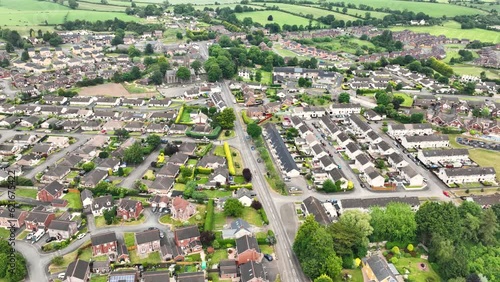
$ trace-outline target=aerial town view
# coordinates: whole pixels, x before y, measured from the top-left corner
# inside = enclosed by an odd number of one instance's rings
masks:
[[[494,0],[165,0],[0,0],[0,282],[361,282],[500,282],[500,1]]]

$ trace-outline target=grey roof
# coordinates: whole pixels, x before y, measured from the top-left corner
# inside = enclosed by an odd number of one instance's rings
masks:
[[[12,212],[8,210],[10,209],[5,208],[4,210],[3,207],[0,211],[0,218],[17,219],[22,215],[20,214],[26,213],[26,212],[19,209],[16,209]]]
[[[379,135],[373,131],[369,131],[367,134],[367,135],[372,141],[378,139],[379,137]]]
[[[449,139],[448,135],[439,134],[435,134],[435,135],[409,136],[405,136],[406,140],[408,143],[421,142],[430,142],[445,141],[449,140]]]
[[[327,167],[333,164],[334,164],[333,158],[329,157],[331,156],[326,155],[324,156],[319,160],[321,164],[325,167]]]
[[[299,170],[298,166],[288,150],[284,142],[276,128],[274,124],[270,123],[265,125],[265,129],[268,135],[269,139],[277,153],[277,155],[281,162],[285,171],[289,172],[293,170]]]
[[[346,142],[344,141],[349,140],[349,136],[343,132],[339,133],[341,134],[338,134],[337,138],[342,142]]]
[[[379,172],[372,167],[371,166],[367,168],[366,168],[364,172],[365,172],[365,173],[370,179],[374,179],[378,177],[379,176],[381,176]]]
[[[472,196],[473,200],[480,205],[492,205],[500,203],[500,194],[497,193],[497,194],[481,196]]]
[[[91,185],[93,186],[97,184],[104,178],[108,175],[108,172],[104,170],[96,169],[84,176],[83,180],[85,183],[85,185]]]
[[[361,154],[360,154],[355,158],[357,162],[358,162],[362,165],[366,164],[366,163],[370,162],[370,160],[367,156],[367,155],[363,153]]]
[[[321,144],[317,144],[313,146],[311,147],[313,148],[311,148],[315,155],[319,155],[320,153],[324,152],[323,148],[319,145]]]
[[[46,221],[47,217],[48,217],[54,213],[42,211],[33,211],[29,213],[25,220],[25,221],[29,221],[33,222],[42,223]]]
[[[412,178],[420,174],[414,170],[414,169],[409,166],[406,166],[400,169],[409,177]]]
[[[240,264],[241,282],[246,282],[250,281],[255,278],[260,278],[265,279],[265,272],[263,267],[262,264],[254,262],[255,261],[251,261],[241,265]]]
[[[379,116],[379,114],[375,112],[375,111],[371,109],[367,109],[365,112],[365,116],[366,115],[370,118],[374,118],[378,116]]]
[[[334,169],[328,172],[330,176],[334,182],[343,180],[347,179],[343,172],[339,169]]]
[[[177,235],[178,240],[182,240],[187,239],[198,237],[200,236],[200,233],[198,227],[193,225],[194,226],[190,226],[179,228],[178,227],[175,231],[176,236]]]
[[[147,230],[142,232],[139,232],[135,233],[136,244],[142,244],[152,242],[161,240],[160,239],[160,235],[159,230],[155,229],[151,230]]]
[[[83,158],[77,155],[73,155],[73,154],[65,157],[63,161],[59,163],[60,166],[64,166],[73,167],[77,165],[77,164],[83,160]]]
[[[246,188],[240,188],[234,192],[237,198],[242,198],[240,197],[246,196],[250,198],[255,197],[256,195],[256,193],[252,190],[250,190]]]
[[[383,141],[382,141],[377,144],[378,148],[382,150],[383,152],[387,151],[391,149],[391,147],[387,142]]]
[[[367,132],[371,130],[370,126],[359,118],[356,114],[351,114],[349,118],[350,118],[351,122],[352,122],[358,126],[363,132]]]
[[[192,151],[196,149],[197,145],[196,143],[190,142],[183,142],[179,147],[179,152],[187,153],[191,153]]]
[[[205,167],[209,164],[213,164],[217,163],[221,165],[223,165],[226,163],[226,159],[224,157],[212,155],[206,155],[198,162],[197,166]]]
[[[186,154],[179,152],[177,152],[168,159],[167,163],[182,164],[184,164],[188,159],[190,157]]]
[[[260,253],[260,249],[258,244],[256,238],[252,236],[245,235],[235,240],[237,241],[236,242],[236,247],[238,254],[241,254],[247,250],[251,250],[253,249]]]
[[[390,281],[396,281],[395,278],[392,274],[392,272],[389,268],[387,261],[380,256],[378,255],[374,255],[364,260],[370,267],[379,282],[385,280],[390,277]]]
[[[169,271],[148,271],[142,273],[142,281],[145,282],[169,282],[170,280],[170,278]]]
[[[160,176],[156,178],[151,185],[150,188],[158,190],[167,190],[173,187],[174,182],[175,184],[175,179],[172,177]]]
[[[238,218],[230,223],[231,230],[232,229],[237,229],[244,228],[248,229],[250,228],[250,224],[244,220],[240,218]]]
[[[394,152],[395,153],[390,154],[388,157],[390,160],[396,164],[398,164],[403,161],[404,161],[403,157],[399,154]]]
[[[419,206],[420,204],[418,197],[388,197],[384,198],[370,198],[358,199],[360,198],[354,199],[344,199],[340,200],[341,202],[342,208],[346,209],[353,208],[369,208],[375,206],[384,207],[393,202],[400,203],[404,203],[408,204],[412,206]]]
[[[175,175],[179,172],[180,168],[180,166],[176,164],[172,163],[168,162],[170,163],[165,164],[157,174],[158,175],[162,175],[171,176]]]
[[[77,278],[85,281],[86,275],[89,271],[89,262],[79,259],[75,261],[70,263],[66,271],[66,279],[68,279],[68,277],[72,277]]]
[[[32,148],[32,152],[35,153],[46,153],[50,150],[51,146],[49,145],[40,144],[37,144]]]
[[[470,167],[468,168],[450,168],[444,169],[445,174],[448,176],[459,176],[478,175],[487,175],[496,174],[495,169],[492,167]]]
[[[115,166],[120,164],[120,160],[116,158],[107,158],[103,160],[98,164],[98,167],[109,168],[114,168]]]
[[[173,240],[173,238],[167,238],[166,242],[165,243],[161,245],[160,250],[162,254],[163,257],[170,255],[175,259],[176,257],[180,256],[184,256],[184,253],[182,249],[178,246],[177,246]]]
[[[178,274],[177,278],[177,282],[205,282],[205,277],[204,272],[196,272],[192,273],[182,273]]]
[[[112,196],[108,195],[107,196],[103,196],[95,198],[94,199],[92,203],[92,208],[93,210],[97,210],[103,208],[111,208],[115,205],[114,204]]]
[[[50,183],[43,188],[45,190],[52,195],[57,195],[58,192],[63,190],[64,188],[64,186],[60,183],[56,181],[54,181]]]
[[[360,150],[359,146],[355,143],[354,142],[350,142],[350,143],[346,145],[346,149],[350,152],[353,153]]]
[[[469,154],[468,149],[449,149],[447,150],[423,150],[422,152],[425,157],[434,157],[453,156],[468,156]]]
[[[88,198],[93,199],[93,194],[90,190],[86,189],[85,189],[81,192],[80,197],[82,201]]]
[[[93,246],[101,245],[107,243],[115,242],[118,240],[114,231],[111,232],[103,233],[104,234],[92,235],[91,237],[91,241]]]
[[[47,176],[52,176],[56,177],[61,178],[66,175],[70,171],[70,167],[66,166],[64,166],[56,165],[48,170],[44,175]]]
[[[326,115],[324,117],[323,115],[320,119],[324,124],[326,127],[332,134],[338,131],[339,129],[331,119]]]
[[[224,275],[225,274],[237,274],[238,272],[238,267],[235,259],[225,259],[225,260],[221,260],[219,263],[219,270],[220,276]]]
[[[320,200],[312,196],[311,196],[307,198],[302,202],[308,213],[314,215],[316,221],[321,224],[326,225],[332,222],[331,221],[331,220],[327,214],[325,209]]]
[[[51,229],[55,230],[68,231],[69,227],[72,223],[76,223],[74,221],[64,220],[52,220],[48,228]]]

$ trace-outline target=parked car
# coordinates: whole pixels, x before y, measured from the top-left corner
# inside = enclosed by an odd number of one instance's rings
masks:
[[[443,193],[446,197],[450,197],[450,195],[448,191],[443,191]]]
[[[58,279],[64,280],[65,278],[65,273],[63,272],[64,273],[59,273],[57,277],[58,277]]]
[[[273,261],[273,257],[269,254],[264,254],[264,258],[265,258],[269,261]]]
[[[153,227],[149,227],[148,230],[155,230],[159,228]]]
[[[46,243],[49,243],[56,240],[56,238],[54,237],[50,237],[46,239]]]
[[[164,232],[160,231],[160,235],[159,233],[160,238],[164,238],[165,236]]]
[[[26,240],[31,240],[33,236],[33,233],[28,233],[26,237]]]
[[[85,233],[82,233],[77,236],[78,241],[79,240],[83,239],[86,235],[86,231]]]

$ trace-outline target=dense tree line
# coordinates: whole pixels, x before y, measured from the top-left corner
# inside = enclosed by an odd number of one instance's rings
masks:
[[[0,38],[6,41],[12,45],[13,46],[20,48],[27,48],[33,46],[29,43],[23,38],[20,35],[17,31],[8,29],[2,29],[0,33]]]
[[[459,53],[459,57],[457,58],[454,57],[450,59],[450,65],[454,65],[455,64],[464,62],[471,61],[474,59],[473,53],[471,51],[465,50],[459,50],[458,55]]]
[[[23,280],[27,274],[26,261],[22,254],[16,251],[11,258],[11,253],[12,247],[7,240],[1,239],[0,242],[0,278],[4,279],[10,282],[15,282]]]
[[[500,19],[498,16],[486,15],[458,15],[460,16],[455,16],[453,19],[461,24],[461,28],[464,29],[471,29],[475,28],[488,29],[492,29],[489,27],[493,26],[500,25]]]
[[[83,20],[67,21],[60,25],[60,28],[64,30],[83,30],[83,29],[100,32],[109,31],[115,31],[119,29],[126,31],[130,31],[134,32],[138,34],[142,34],[145,32],[151,32],[155,30],[165,30],[164,26],[161,24],[142,24],[135,22],[126,22],[117,18],[113,20],[109,20],[103,21],[99,20],[94,22]]]
[[[144,18],[150,16],[158,16],[162,15],[164,10],[161,6],[158,6],[153,4],[149,4],[149,5],[142,7],[137,7],[139,6],[133,7],[127,7],[125,11],[126,15],[136,15],[141,18]]]

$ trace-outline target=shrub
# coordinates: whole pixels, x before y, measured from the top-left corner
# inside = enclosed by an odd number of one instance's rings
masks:
[[[179,123],[180,120],[182,116],[184,109],[184,105],[182,105],[179,110],[178,116],[176,118],[175,123]]]
[[[212,170],[211,168],[197,167],[196,170],[197,173],[200,174],[209,174],[213,171]]]
[[[223,144],[225,154],[228,164],[228,170],[231,175],[235,175],[236,173],[232,157],[229,145],[227,142],[224,142],[224,146]]]
[[[259,211],[258,211],[261,216],[262,220],[266,226],[267,224],[268,226],[269,222],[267,215],[262,207]]]
[[[247,116],[246,111],[242,111],[242,118],[245,124],[249,124],[249,123],[253,122],[253,120]]]
[[[59,266],[63,264],[64,262],[64,260],[62,256],[57,256],[55,257],[51,260],[52,265],[53,264]]]
[[[398,258],[396,257],[392,257],[390,260],[390,261],[392,264],[396,264],[398,262]]]
[[[407,249],[410,253],[411,252],[415,249],[414,248],[413,244],[408,244]]]
[[[399,247],[395,246],[391,249],[391,251],[394,255],[399,256],[401,254],[400,251]]]

